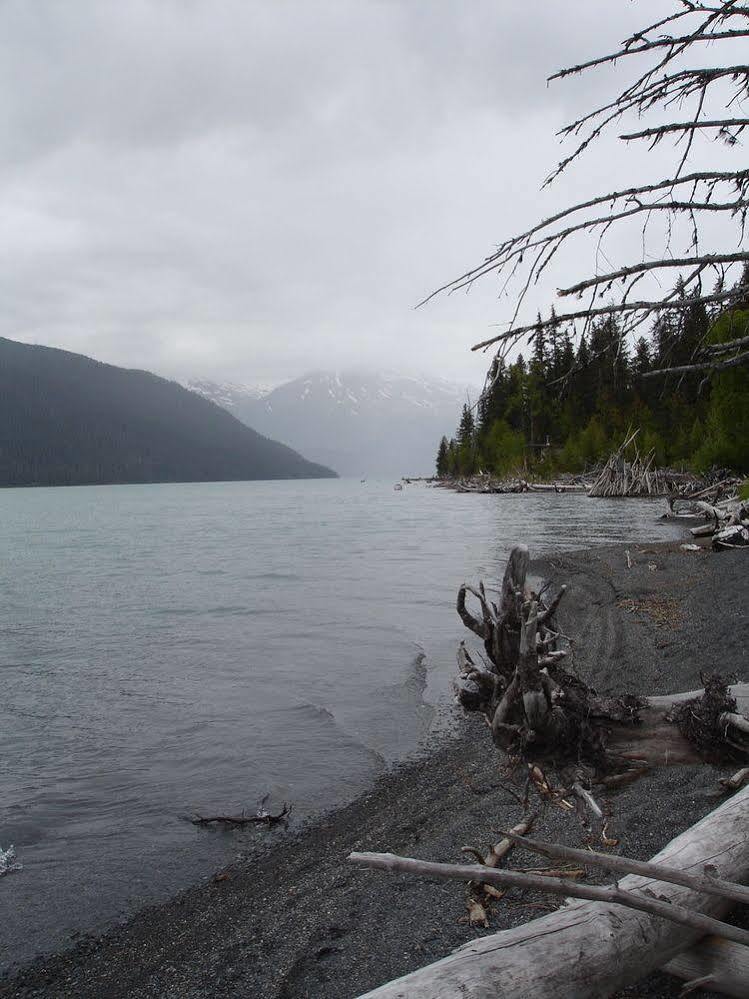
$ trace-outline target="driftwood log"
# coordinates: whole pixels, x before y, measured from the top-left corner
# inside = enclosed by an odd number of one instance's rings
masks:
[[[747,967],[745,947],[705,941],[705,949],[684,954],[705,934],[703,930],[611,902],[573,901],[558,911],[515,928],[489,935],[461,947],[450,956],[368,993],[368,999],[491,999],[499,995],[506,999],[549,999],[563,995],[569,999],[592,999],[612,994],[660,968],[690,980],[711,975],[711,986],[720,987],[719,973],[723,971],[727,994],[746,995],[745,984],[734,976]],[[708,864],[713,877],[744,884],[749,876],[749,787],[744,789],[670,843],[650,862],[702,878]],[[629,875],[618,882],[618,890],[719,919],[732,903],[722,896],[637,875]]]
[[[639,770],[654,765],[696,762],[733,756],[744,760],[749,752],[749,684],[730,684],[719,676],[703,676],[704,690],[654,697],[629,696],[611,697],[600,695],[567,668],[568,644],[554,616],[565,591],[564,585],[552,598],[532,592],[526,583],[530,557],[525,545],[512,548],[496,603],[489,598],[483,583],[476,588],[464,584],[458,591],[457,610],[464,624],[483,641],[485,661],[478,663],[462,642],[458,654],[459,676],[455,684],[458,701],[467,710],[483,715],[497,747],[513,756],[536,762],[544,759],[572,769],[571,784],[580,782],[573,772],[576,766],[599,775]],[[479,615],[468,607],[468,596],[478,602]]]
[[[717,937],[707,936],[668,962],[661,970],[686,982],[689,990],[700,987],[741,999],[746,999],[748,991],[747,986],[749,982],[749,948]]]
[[[706,522],[691,528],[690,532],[694,538],[711,537],[713,548],[717,550],[745,547],[749,546],[749,502],[740,499],[738,493],[739,480],[732,479],[713,487],[710,493],[706,490],[689,498],[669,497],[669,516],[704,518]],[[718,499],[722,487],[731,492],[725,499]]]
[[[233,828],[237,828],[253,824],[270,826],[287,822],[293,807],[284,802],[280,812],[274,814],[267,811],[264,806],[266,799],[263,799],[257,813],[249,815],[244,811],[238,815],[232,815],[224,814],[208,816],[194,815],[190,820],[193,825],[203,826],[214,825],[222,825]]]

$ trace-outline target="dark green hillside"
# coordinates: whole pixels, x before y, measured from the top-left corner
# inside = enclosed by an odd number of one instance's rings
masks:
[[[170,381],[143,371],[121,369],[69,352],[0,338],[0,486],[206,481],[335,477],[334,471],[308,461],[291,449],[256,433],[216,405]]]

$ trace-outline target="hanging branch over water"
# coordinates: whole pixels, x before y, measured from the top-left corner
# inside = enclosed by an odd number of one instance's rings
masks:
[[[691,114],[635,131],[621,131],[622,141],[649,140],[651,147],[668,137],[674,137],[680,156],[672,175],[660,181],[615,190],[572,205],[499,244],[494,253],[426,298],[468,287],[491,272],[503,279],[503,292],[514,277],[521,285],[507,329],[473,346],[475,351],[498,345],[498,358],[522,338],[566,321],[582,320],[585,333],[595,317],[619,316],[622,340],[654,314],[683,311],[695,305],[731,305],[749,297],[749,253],[742,250],[749,199],[749,169],[683,172],[697,134],[730,146],[738,144],[749,120],[734,111],[749,94],[749,65],[727,58],[726,65],[683,67],[680,63],[693,52],[703,57],[706,43],[713,43],[709,53],[737,54],[729,43],[749,37],[749,6],[730,0],[711,4],[678,1],[676,11],[626,38],[616,51],[556,72],[549,80],[557,80],[636,55],[655,56],[655,62],[615,97],[566,125],[558,135],[577,139],[577,144],[545,180],[547,186],[584,153],[588,147],[623,118],[693,105]],[[585,274],[558,293],[563,296],[589,294],[588,307],[524,325],[517,322],[527,295],[568,240],[581,234],[593,237],[598,245],[622,223],[641,217],[642,258],[619,268]],[[721,212],[734,223],[736,250],[724,252],[702,248],[703,219]],[[688,269],[678,289],[656,298],[632,300],[633,289],[647,274],[656,277],[675,268]],[[714,371],[749,362],[736,340],[721,345],[728,356],[718,362],[695,356],[696,370]],[[671,252],[674,221],[686,217],[691,231],[689,253]],[[647,246],[648,225],[654,217],[664,220],[665,236],[655,255]],[[704,287],[708,278],[719,287],[709,293]],[[731,291],[723,290],[738,278]],[[603,205],[608,211],[593,211]]]

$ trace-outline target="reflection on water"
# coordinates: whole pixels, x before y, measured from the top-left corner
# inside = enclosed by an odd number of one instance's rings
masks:
[[[136,486],[2,491],[0,500],[5,543],[0,618],[0,681],[2,685],[0,848],[14,842],[24,870],[0,882],[0,918],[12,960],[65,944],[73,930],[88,930],[212,871],[260,832],[208,835],[184,821],[185,812],[251,808],[264,793],[293,802],[298,816],[355,796],[388,762],[409,755],[433,724],[436,708],[446,703],[461,627],[454,611],[454,591],[463,580],[497,578],[512,543],[528,542],[533,555],[626,539],[629,543],[675,537],[677,529],[656,519],[661,507],[649,501],[591,501],[580,495],[471,496],[413,485],[395,493],[391,483],[317,482]]]

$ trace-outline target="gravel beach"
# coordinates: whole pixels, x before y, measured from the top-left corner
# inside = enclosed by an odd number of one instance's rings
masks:
[[[435,883],[352,868],[345,860],[351,850],[384,850],[441,861],[459,861],[464,844],[486,848],[521,817],[522,774],[509,781],[482,722],[461,719],[457,734],[417,760],[393,769],[357,800],[292,832],[269,832],[257,852],[161,906],[146,910],[100,937],[81,940],[75,948],[15,971],[0,987],[2,999],[37,997],[88,999],[248,999],[253,996],[274,999],[348,999],[441,957],[472,938],[536,918],[556,902],[528,893],[511,892],[492,909],[489,929],[470,927],[466,920],[465,887],[457,883]],[[747,677],[747,552],[685,552],[676,544],[630,547],[631,569],[622,546],[562,555],[532,563],[534,574],[570,584],[559,615],[565,631],[574,641],[576,669],[601,692],[667,693],[699,687],[701,669]],[[719,769],[706,765],[663,768],[612,794],[604,801],[611,814],[609,834],[619,838],[621,853],[646,859],[716,805]],[[573,814],[546,807],[534,828],[538,837],[579,845],[585,836],[581,821]],[[654,975],[621,996],[678,996],[681,986],[664,975]],[[536,858],[516,850],[510,867],[541,866]],[[455,615],[455,640],[468,637]]]

